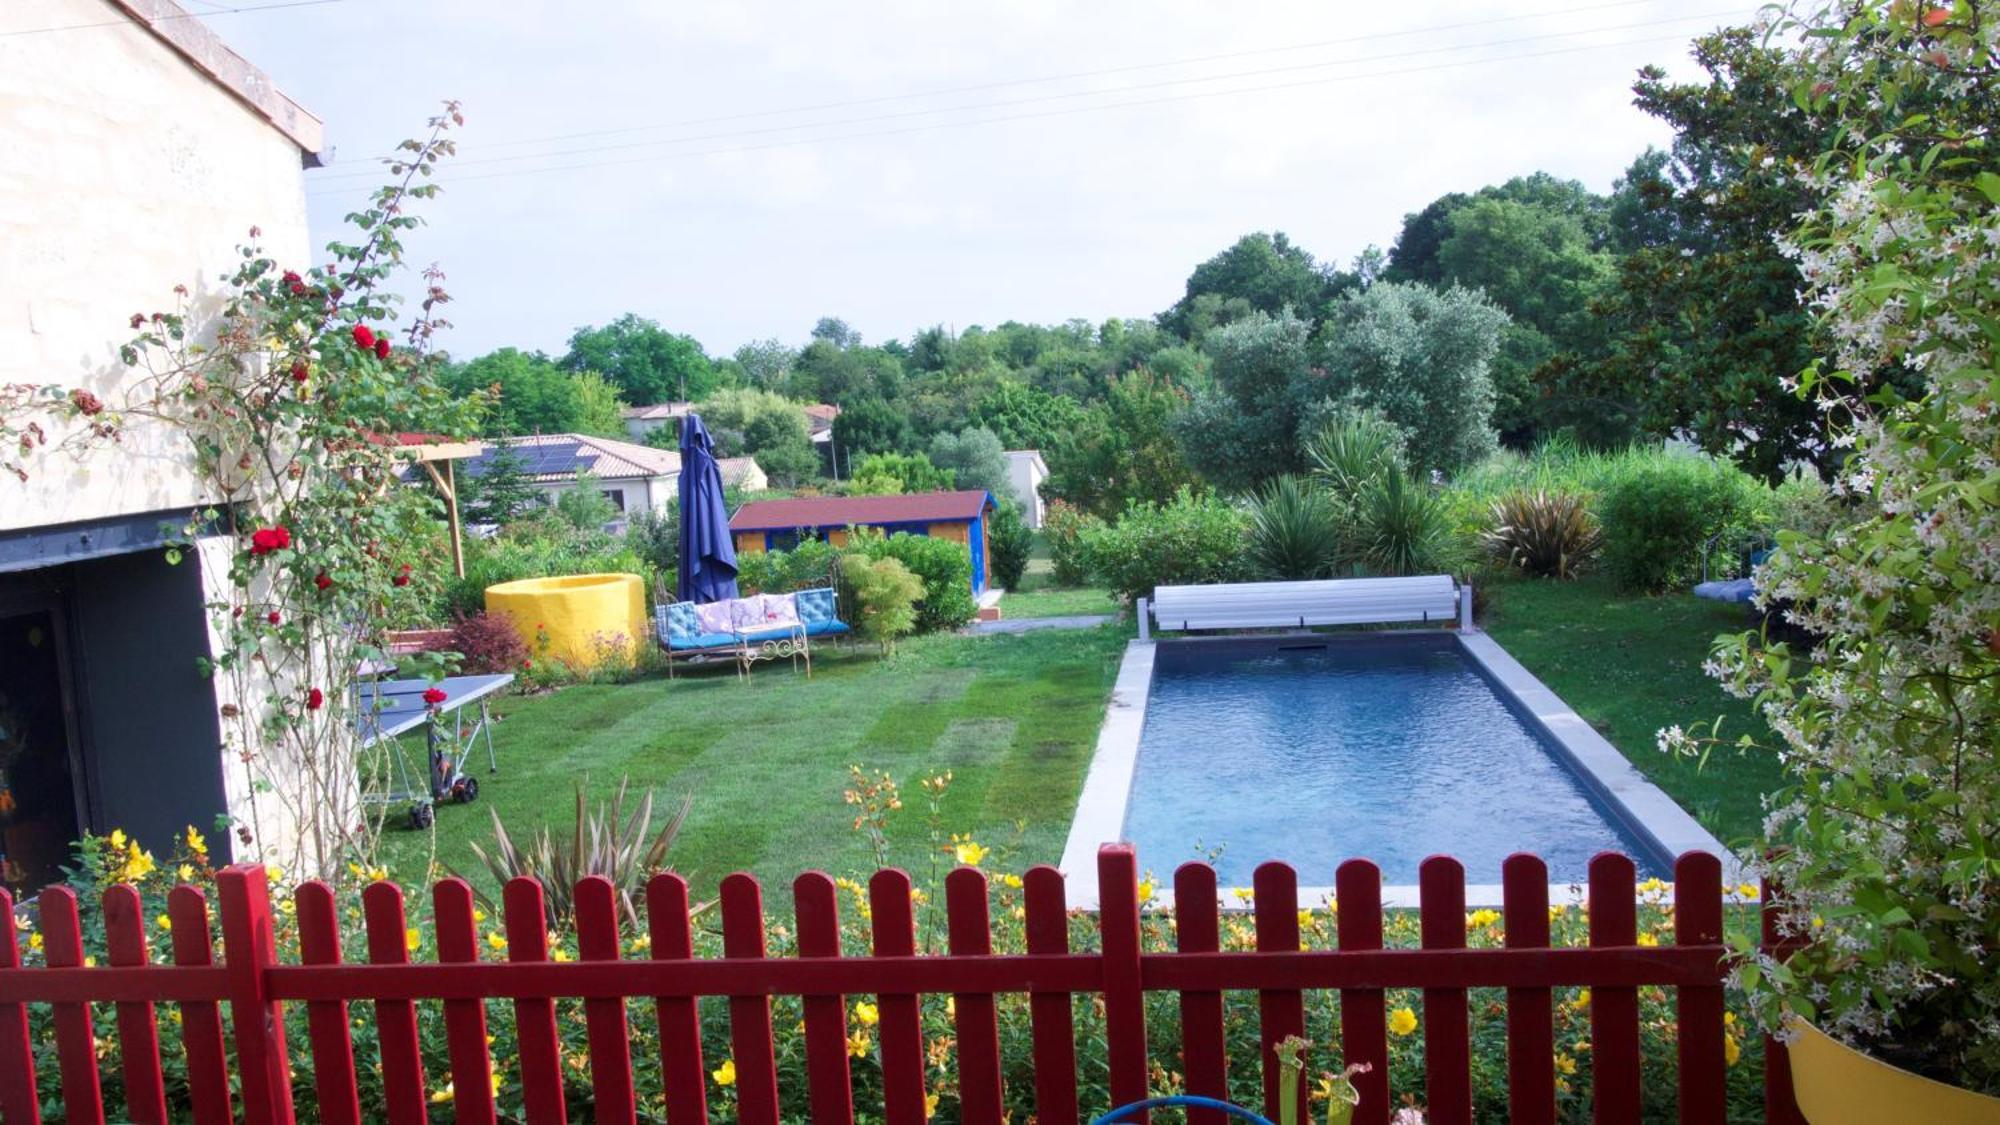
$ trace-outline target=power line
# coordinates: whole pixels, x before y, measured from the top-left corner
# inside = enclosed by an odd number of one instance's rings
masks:
[[[940,129],[1043,119],[1175,103],[1244,94],[1269,92],[1353,81],[1441,71],[1470,66],[1536,59],[1612,48],[1686,41],[1676,34],[1578,46],[1358,74],[1339,75],[1219,91],[1210,91],[1123,102],[959,121],[941,122],[895,129],[805,138],[754,145],[659,154],[622,159],[504,170],[453,177],[445,181],[446,185],[554,172],[626,166],[670,160],[743,153],[928,132]],[[373,189],[356,186],[306,194],[312,198],[359,194]]]
[[[161,23],[186,19],[200,19],[324,5],[345,2],[345,0],[280,0],[276,2],[257,6],[235,7],[213,12],[184,12],[151,18],[148,22]],[[14,30],[0,32],[0,38],[92,29],[97,28],[130,26],[140,20],[122,19]]]
[[[667,129],[846,108],[1104,76],[1281,53],[1289,53],[1369,41],[1430,34],[1507,23],[1564,16],[1650,4],[1655,0],[1616,0],[1612,2],[1538,12],[1334,38],[1310,42],[1072,72],[919,91],[675,121],[551,135],[537,138],[481,142],[476,146],[481,149],[518,146]]]
[[[1731,13],[1711,12],[1634,23],[1452,45],[1355,58],[1263,68],[1082,91],[1074,91],[964,105],[771,126],[756,129],[730,130],[684,137],[591,146],[545,152],[454,161],[453,168],[474,167],[706,141],[758,136],[801,130],[865,124],[944,114],[1016,107],[1274,75],[1475,50],[1702,20]],[[316,178],[320,182],[378,177],[379,169],[330,174]]]

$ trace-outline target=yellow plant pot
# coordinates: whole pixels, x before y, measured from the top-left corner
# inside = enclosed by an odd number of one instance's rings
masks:
[[[2000,1122],[2000,1100],[1924,1078],[1882,1062],[1837,1041],[1802,1020],[1794,1022],[1799,1035],[1789,1048],[1795,1098],[1810,1125],[1879,1125],[1890,1122],[1921,1122],[1925,1125],[1993,1125]]]
[[[609,659],[635,659],[644,636],[645,606],[643,579],[633,574],[589,574],[520,580],[491,586],[484,593],[487,613],[508,619],[536,657],[557,660],[577,670],[593,669]]]

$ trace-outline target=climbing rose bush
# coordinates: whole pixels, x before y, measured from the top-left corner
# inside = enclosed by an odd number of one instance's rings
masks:
[[[1822,639],[1816,650],[1746,634],[1720,643],[1712,669],[1733,692],[1754,700],[1797,784],[1770,803],[1766,851],[1750,859],[1781,887],[1779,928],[1806,946],[1788,959],[1747,958],[1740,973],[1768,1027],[1795,1015],[1904,1066],[1978,1090],[2000,1093],[2000,708],[2000,413],[2000,155],[1993,147],[1999,77],[1992,53],[2000,2],[1846,2],[1796,5],[1771,27],[1777,42],[1790,43],[1799,111],[1826,115],[1841,131],[1815,167],[1796,169],[1822,202],[1785,244],[1833,346],[1829,357],[1787,385],[1816,399],[1834,421],[1832,442],[1852,452],[1835,488],[1852,502],[1852,523],[1818,539],[1789,533],[1762,575],[1759,600]],[[1898,369],[1918,377],[1920,393],[1858,398],[1853,388]],[[1698,741],[1669,730],[1665,744],[1689,752]]]

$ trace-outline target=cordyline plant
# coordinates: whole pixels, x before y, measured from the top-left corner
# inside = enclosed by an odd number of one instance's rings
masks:
[[[1761,574],[1759,599],[1822,639],[1811,652],[1751,635],[1720,641],[1712,669],[1733,692],[1755,700],[1798,784],[1772,800],[1759,868],[1780,886],[1781,929],[1806,946],[1788,959],[1747,959],[1740,974],[1768,1027],[1794,1015],[1902,1065],[1979,1091],[2000,1092],[2000,581],[2000,151],[2000,78],[1990,46],[2000,26],[2000,2],[1921,3],[1851,0],[1794,8],[1775,21],[1773,35],[1792,43],[1796,106],[1835,125],[1835,144],[1814,167],[1797,169],[1822,202],[1786,242],[1836,351],[1795,383],[1843,421],[1832,440],[1853,450],[1837,486],[1853,501],[1856,522],[1821,538],[1787,534]],[[1903,369],[1922,381],[1918,396],[1854,395],[1875,373]],[[1688,753],[1713,740],[1666,731],[1662,744]]]
[[[566,925],[574,913],[574,887],[585,877],[595,875],[609,879],[617,890],[626,919],[636,928],[640,914],[637,899],[650,876],[669,869],[667,857],[692,806],[692,794],[685,794],[656,834],[652,831],[655,798],[648,788],[628,813],[626,806],[631,779],[623,777],[611,801],[588,807],[584,780],[575,785],[575,822],[568,833],[544,824],[529,834],[524,845],[517,843],[495,810],[491,810],[495,846],[490,853],[474,841],[467,845],[501,885],[522,875],[536,877],[543,886],[545,908],[553,925]],[[501,910],[481,892],[476,893],[496,915]]]
[[[218,299],[196,298],[180,285],[174,311],[132,315],[135,336],[119,353],[131,372],[111,403],[84,389],[9,387],[0,395],[1,433],[21,456],[4,467],[26,480],[28,458],[50,440],[38,414],[70,428],[55,445],[86,457],[136,423],[166,428],[183,438],[186,461],[216,503],[181,529],[182,548],[196,549],[220,572],[204,537],[226,535],[227,573],[207,576],[208,610],[220,643],[204,669],[215,680],[229,761],[241,767],[252,813],[236,829],[243,842],[329,877],[373,855],[377,825],[361,815],[356,797],[381,762],[362,762],[350,689],[358,660],[378,655],[384,607],[436,578],[433,560],[413,545],[434,542],[440,510],[427,491],[401,487],[397,433],[470,434],[480,402],[451,396],[438,384],[430,342],[447,296],[434,269],[418,314],[397,343],[386,326],[399,299],[382,286],[402,266],[402,236],[418,224],[405,205],[437,192],[426,180],[453,147],[449,131],[463,120],[450,102],[423,139],[404,141],[389,166],[392,181],[349,217],[359,241],[330,243],[326,265],[288,268],[261,252],[255,227]]]

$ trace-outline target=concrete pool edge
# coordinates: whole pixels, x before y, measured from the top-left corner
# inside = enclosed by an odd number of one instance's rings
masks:
[[[1484,633],[1422,628],[1343,634],[1341,638],[1448,636],[1492,684],[1502,699],[1535,727],[1570,770],[1603,806],[1671,868],[1673,858],[1692,850],[1712,853],[1722,861],[1726,888],[1742,879],[1739,860],[1544,684]],[[1120,841],[1135,774],[1158,646],[1260,640],[1319,634],[1297,632],[1131,641],[1126,648],[1060,860],[1070,908],[1095,909],[1098,902],[1096,853],[1101,844]],[[1499,907],[1503,901],[1499,884],[1467,884],[1466,903],[1469,907]],[[1420,905],[1417,885],[1384,885],[1382,904],[1400,908]],[[1549,888],[1550,903],[1578,900],[1581,884],[1553,883]],[[1332,886],[1299,886],[1302,905],[1331,901]],[[1146,904],[1151,909],[1171,908],[1172,893],[1163,890]],[[1225,908],[1243,909],[1244,903],[1224,901]],[[1349,857],[1329,857],[1334,864]]]

